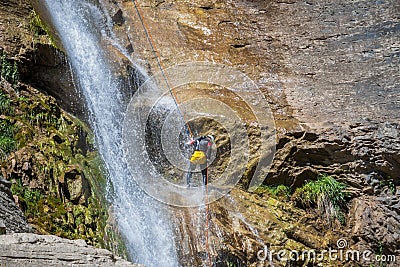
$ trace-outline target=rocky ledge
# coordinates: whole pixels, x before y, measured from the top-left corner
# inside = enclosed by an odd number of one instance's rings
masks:
[[[134,264],[115,256],[109,251],[104,249],[100,249],[87,245],[84,240],[71,240],[49,235],[42,235],[23,233],[17,233],[13,234],[0,236],[0,266],[63,266],[120,266],[139,267],[143,265]]]

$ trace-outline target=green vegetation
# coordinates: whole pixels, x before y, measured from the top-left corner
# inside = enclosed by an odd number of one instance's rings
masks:
[[[10,83],[15,87],[18,85],[19,77],[18,66],[16,61],[12,62],[8,59],[7,60],[7,56],[5,52],[2,52],[0,59],[0,76]]]
[[[383,186],[387,185],[392,194],[395,194],[396,192],[396,186],[394,182],[394,179],[388,175],[387,180],[385,180],[380,182],[380,185]]]
[[[17,143],[14,136],[15,132],[17,131],[14,125],[9,122],[9,121],[4,119],[0,119],[0,160],[2,160],[6,158],[9,154],[17,148]]]
[[[83,123],[65,113],[58,107],[54,98],[40,94],[35,90],[21,83],[19,92],[15,92],[9,95],[0,89],[0,173],[6,173],[7,179],[13,182],[12,191],[18,198],[18,202],[28,221],[37,232],[44,234],[52,234],[71,239],[84,239],[88,244],[109,249],[122,256],[126,255],[125,248],[115,226],[107,224],[108,216],[107,208],[108,204],[104,196],[104,192],[106,181],[105,171],[102,167],[102,162],[97,152],[93,151],[90,129]]]
[[[18,196],[18,201],[29,223],[34,223],[35,229],[44,234],[52,233],[65,238],[74,239],[83,238],[91,244],[100,244],[104,241],[101,240],[102,236],[99,232],[95,233],[92,228],[96,229],[98,221],[94,221],[101,216],[106,216],[106,212],[99,206],[94,197],[89,197],[87,206],[81,205],[74,205],[70,202],[65,203],[59,198],[53,195],[48,195],[43,193],[38,189],[33,189],[23,185],[21,179],[17,179],[12,185],[11,190],[13,194]]]
[[[64,119],[60,115],[61,112],[59,108],[51,103],[47,102],[45,99],[41,99],[38,101],[31,101],[24,99],[20,103],[20,107],[25,111],[22,116],[31,126],[46,127],[50,127],[58,129],[62,126]]]
[[[43,23],[41,19],[34,9],[33,11],[32,9],[30,16],[29,30],[37,37],[41,35],[46,35],[47,33],[46,27]]]
[[[394,183],[394,180],[392,179],[390,179],[388,183],[388,186],[390,190],[392,193],[393,194],[397,193],[396,192],[396,187]]]
[[[12,115],[13,111],[13,109],[11,105],[11,101],[7,95],[0,91],[0,114],[5,115]]]
[[[342,210],[346,207],[346,201],[347,195],[345,191],[346,185],[337,181],[333,178],[324,174],[315,181],[311,181],[307,183],[303,186],[299,188],[297,188],[292,197],[295,203],[300,206],[306,208],[313,207],[317,207],[320,212],[325,215],[328,222],[331,222],[332,218],[337,218],[343,225],[345,217]]]
[[[55,42],[53,37],[50,33],[50,31],[48,27],[44,24],[42,20],[38,14],[35,10],[32,10],[30,15],[29,30],[35,37],[40,38],[38,37],[44,36],[48,37],[48,40],[49,44],[56,48]]]
[[[298,206],[305,209],[312,208],[316,208],[321,215],[330,223],[332,223],[332,219],[337,219],[344,226],[346,217],[344,212],[346,208],[346,200],[349,196],[345,189],[346,189],[346,185],[337,181],[329,175],[322,175],[315,181],[310,181],[293,191],[293,189],[287,186],[283,185],[272,186],[264,185],[259,186],[254,192],[261,195],[267,195],[278,199],[282,201],[287,201],[291,200]]]
[[[18,202],[21,206],[21,208],[25,211],[29,211],[27,218],[28,216],[28,218],[40,216],[40,215],[38,207],[38,203],[42,198],[42,193],[38,190],[23,186],[22,183],[21,179],[19,179],[14,183],[12,184],[11,189],[11,190],[13,194],[18,196]],[[27,215],[27,213],[24,214]]]
[[[379,241],[377,249],[377,251],[375,251],[375,255],[378,259],[382,259],[383,256],[385,256],[384,253],[384,246],[382,242],[383,241]],[[386,262],[384,261],[380,261],[379,260],[378,265],[374,265],[377,266],[382,267],[387,266],[390,261]]]
[[[379,185],[380,187],[384,187],[387,186],[393,195],[394,194],[396,193],[396,186],[394,182],[394,179],[390,176],[389,176],[385,179],[383,179],[379,181]]]
[[[255,191],[255,193],[260,194],[267,194],[276,197],[287,199],[290,197],[291,191],[290,187],[283,185],[274,186],[260,185]]]
[[[227,267],[235,267],[238,266],[234,263],[227,260],[226,259],[225,263]]]

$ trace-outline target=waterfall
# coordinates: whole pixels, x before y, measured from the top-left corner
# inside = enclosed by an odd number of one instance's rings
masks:
[[[58,33],[73,69],[76,80],[82,93],[85,97],[91,125],[96,137],[96,144],[104,162],[113,188],[113,194],[112,203],[119,228],[125,239],[128,251],[133,261],[149,266],[179,266],[175,246],[173,231],[165,206],[149,197],[141,191],[130,174],[123,156],[122,143],[122,128],[127,99],[124,99],[121,88],[127,86],[118,76],[106,48],[115,43],[110,33],[106,18],[100,7],[91,1],[81,0],[41,0],[50,16],[54,27]]]

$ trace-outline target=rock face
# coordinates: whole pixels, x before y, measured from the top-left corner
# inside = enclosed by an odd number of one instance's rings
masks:
[[[10,0],[0,4],[0,51],[1,59],[0,70],[1,74],[0,89],[0,174],[6,181],[0,182],[0,219],[5,225],[7,233],[31,231],[26,222],[30,224],[36,233],[51,234],[73,239],[83,239],[90,245],[107,247],[120,255],[124,255],[122,242],[108,219],[107,209],[102,187],[105,182],[105,171],[101,169],[101,160],[93,147],[91,131],[85,124],[66,112],[61,106],[78,116],[82,115],[84,107],[72,81],[69,65],[64,54],[56,48],[48,31],[28,0]]]
[[[74,241],[53,236],[48,236],[32,234],[13,234],[9,235],[4,235],[0,236],[0,266],[76,266],[124,266],[137,267],[142,266],[134,264],[115,256],[110,252],[104,249],[100,249],[89,246],[82,240],[74,240]]]
[[[224,261],[236,262],[237,266],[255,266],[258,262],[254,255],[263,242],[278,248],[321,249],[334,246],[340,237],[346,236],[350,248],[361,248],[380,253],[399,255],[399,246],[392,242],[398,239],[398,218],[396,189],[400,184],[400,127],[399,123],[400,99],[399,89],[400,9],[397,0],[371,1],[253,1],[242,0],[224,1],[196,0],[192,1],[143,1],[137,3],[165,68],[187,61],[209,61],[230,65],[243,72],[256,82],[270,104],[274,113],[277,131],[277,150],[271,170],[264,183],[272,185],[284,184],[294,189],[324,173],[328,174],[347,185],[351,195],[348,205],[347,224],[332,229],[310,211],[304,211],[265,196],[258,199],[243,192],[231,194],[237,206],[244,206],[237,214],[224,202],[211,206],[215,224],[221,227],[210,230],[213,236],[226,239],[219,243],[220,252],[214,250],[214,256],[226,254],[218,258],[222,267]],[[132,56],[145,62],[150,74],[159,71],[135,8],[132,1],[108,1],[107,7],[111,15],[119,18],[114,28],[124,46],[134,48]],[[182,236],[182,251],[191,251],[197,255],[181,255],[188,266],[205,263],[204,232],[195,228],[199,211],[177,211],[177,226],[187,234]],[[361,266],[368,263],[327,263],[323,266],[336,265]],[[301,263],[288,262],[286,266],[296,266]],[[265,215],[256,216],[247,210]],[[189,241],[200,240],[191,245]]]
[[[29,232],[33,229],[27,224],[25,217],[22,212],[16,204],[10,189],[12,183],[4,179],[0,175],[0,229],[0,234],[18,232]],[[1,224],[5,224],[2,227]]]
[[[314,178],[320,173],[326,173],[346,182],[357,190],[372,186],[378,194],[382,185],[387,185],[391,180],[394,184],[399,184],[399,177],[400,159],[399,155],[400,143],[400,124],[392,122],[374,122],[366,120],[355,123],[347,123],[340,126],[326,125],[317,129],[308,128],[304,131],[293,131],[284,135],[280,135],[275,161],[267,180],[271,184],[282,183],[296,187],[302,184],[305,180]]]
[[[11,57],[19,63],[19,71],[20,79],[55,97],[63,109],[72,113],[82,119],[85,119],[84,104],[74,84],[71,70],[64,54],[57,49],[48,33],[50,29],[46,27],[33,10],[32,6],[29,0],[6,0],[0,7],[0,52],[5,52]]]
[[[174,210],[178,232],[181,240],[179,252],[184,266],[198,266],[206,262],[210,252],[217,266],[258,266],[265,263],[257,259],[257,252],[265,246],[276,249],[313,249],[320,250],[335,246],[339,238],[346,237],[350,249],[371,250],[376,254],[399,255],[399,230],[400,138],[399,114],[400,108],[399,80],[400,24],[398,0],[368,1],[289,0],[285,1],[243,0],[221,1],[196,0],[192,1],[164,1],[145,0],[136,1],[156,45],[164,68],[186,61],[210,61],[229,65],[243,72],[258,84],[274,113],[278,135],[277,148],[273,165],[265,183],[273,185],[284,184],[294,189],[324,172],[347,184],[351,193],[345,225],[329,226],[311,210],[306,211],[295,207],[288,200],[278,200],[269,196],[250,194],[244,191],[234,190],[230,196],[210,206],[210,248],[205,247],[204,210]],[[128,52],[152,73],[156,73],[158,68],[132,1],[102,1],[114,23],[114,32]],[[364,262],[327,262],[322,266],[369,266]],[[314,266],[318,263],[288,261],[279,263],[275,266]],[[8,1],[0,11],[5,12],[11,6],[18,6],[21,1]],[[10,47],[21,39],[4,40],[6,51]],[[26,5],[22,3],[20,12],[26,12]],[[30,79],[42,79],[34,75],[26,75]],[[49,84],[47,75],[41,84]],[[129,62],[121,56],[120,62]]]
[[[398,241],[400,237],[399,228],[400,230],[400,191],[398,188],[396,192],[384,192],[377,198],[373,196],[364,196],[354,199],[349,214],[351,214],[351,220],[349,224],[351,231],[352,238],[361,241],[356,243],[353,247],[362,248],[367,248],[373,246],[377,251],[381,250],[384,255],[390,253],[399,256],[400,254],[400,247]]]
[[[399,184],[400,152],[399,138],[400,130],[399,122],[400,96],[398,92],[399,38],[400,33],[397,0],[379,1],[379,6],[366,1],[338,1],[333,4],[328,1],[246,1],[242,0],[228,1],[142,1],[137,5],[158,50],[162,64],[166,68],[182,62],[202,60],[227,64],[243,72],[256,82],[273,109],[278,133],[278,149],[275,162],[267,182],[299,185],[307,178],[314,178],[322,172],[334,175],[343,179],[357,179],[350,184],[363,184],[366,177],[389,177]],[[146,61],[149,72],[154,73],[159,71],[133,3],[129,1],[109,1],[107,7],[111,17],[124,17],[116,22],[114,29],[125,47],[134,47],[133,58]],[[178,99],[184,101],[188,96]]]

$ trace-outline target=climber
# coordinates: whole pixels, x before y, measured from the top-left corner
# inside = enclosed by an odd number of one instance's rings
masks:
[[[190,163],[189,168],[187,175],[187,186],[190,187],[191,177],[192,179],[192,174],[198,164],[200,165],[203,181],[203,185],[207,185],[208,181],[208,176],[207,174],[208,170],[207,163],[211,156],[212,148],[213,143],[214,145],[214,138],[213,135],[201,136],[198,138],[192,139],[185,144],[194,146],[194,151],[190,159]]]

